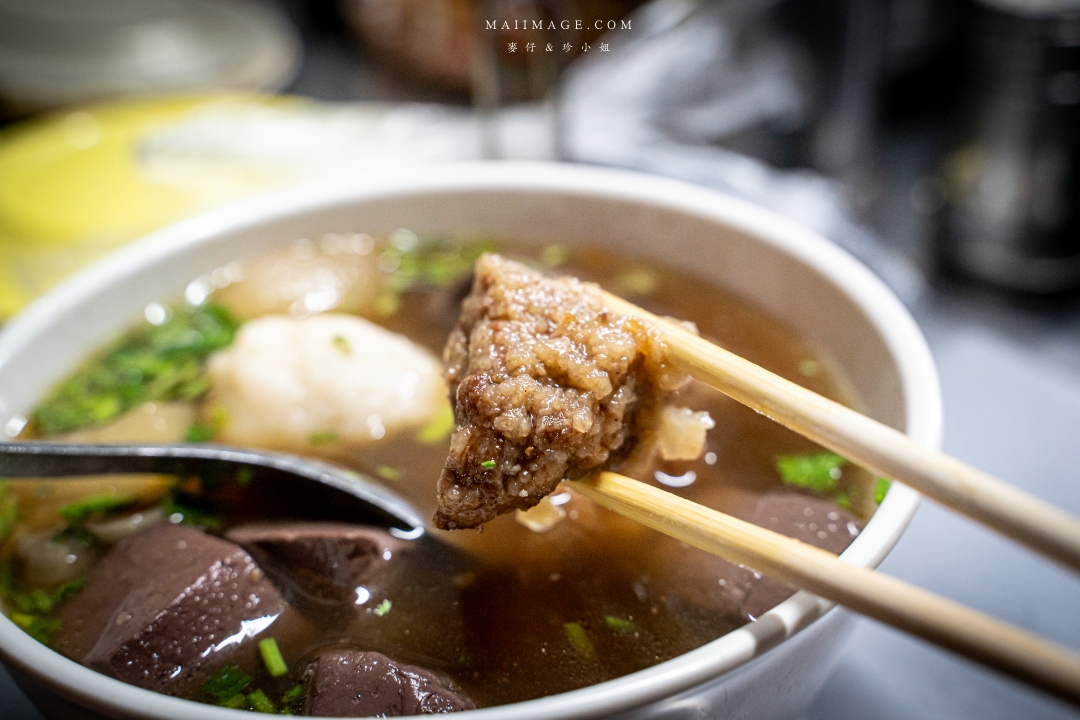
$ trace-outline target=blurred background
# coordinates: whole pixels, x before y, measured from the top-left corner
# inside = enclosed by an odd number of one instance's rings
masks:
[[[534,159],[609,165],[685,179],[756,201],[816,229],[874,268],[912,309],[928,336],[940,367],[946,403],[946,451],[1080,514],[1080,475],[1075,457],[1080,422],[1080,0],[0,0],[0,318],[6,318],[85,263],[158,227],[247,195],[317,180],[365,177],[422,164],[470,159]],[[805,718],[1076,718],[1076,712],[877,625],[861,623],[834,678]],[[883,569],[1066,644],[1080,648],[1080,583],[1054,566],[932,506],[925,505]],[[21,720],[40,718],[0,670],[0,717]]]

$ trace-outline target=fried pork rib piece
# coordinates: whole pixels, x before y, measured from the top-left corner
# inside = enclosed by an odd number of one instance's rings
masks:
[[[446,465],[438,483],[438,509],[433,520],[440,529],[474,528],[502,513],[534,506],[564,478],[574,479],[602,466],[614,469],[632,460],[640,436],[654,426],[668,396],[687,380],[666,361],[664,345],[655,329],[638,319],[606,311],[597,286],[571,278],[550,279],[516,262],[489,253],[476,262],[473,290],[463,303],[462,314],[444,349],[444,362],[457,424]]]

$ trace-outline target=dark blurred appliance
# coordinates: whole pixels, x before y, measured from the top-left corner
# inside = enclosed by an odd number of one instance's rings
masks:
[[[881,124],[898,115],[909,115],[948,96],[953,78],[947,70],[954,62],[960,0],[701,0],[683,24],[700,26],[697,36],[682,32],[696,44],[695,71],[682,71],[683,85],[666,89],[660,101],[670,109],[663,121],[670,137],[685,143],[709,143],[761,159],[778,168],[809,168],[843,180],[857,205],[867,204],[881,188]]]
[[[959,116],[956,141],[944,165],[945,206],[939,246],[944,264],[955,270],[1006,288],[1041,293],[1080,289],[1080,0],[982,0],[973,22],[967,70],[967,93]]]

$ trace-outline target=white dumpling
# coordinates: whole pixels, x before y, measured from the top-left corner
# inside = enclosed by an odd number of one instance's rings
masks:
[[[207,367],[211,386],[207,409],[218,428],[215,440],[225,443],[306,452],[332,445],[361,445],[376,442],[401,430],[421,426],[444,408],[448,398],[438,359],[405,337],[358,317],[341,314],[324,314],[301,318],[269,315],[243,324],[232,346],[212,356]]]

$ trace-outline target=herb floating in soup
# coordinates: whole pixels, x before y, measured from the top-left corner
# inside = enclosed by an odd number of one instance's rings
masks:
[[[201,702],[261,712],[341,716],[400,715],[494,706],[572,690],[647,668],[705,644],[760,615],[794,590],[635,524],[558,487],[560,479],[606,463],[693,500],[836,552],[845,549],[888,487],[752,411],[667,368],[649,331],[628,318],[608,317],[591,302],[569,306],[534,293],[548,273],[597,281],[652,311],[693,322],[702,336],[829,397],[857,405],[828,361],[770,316],[684,271],[594,246],[534,245],[418,235],[401,230],[383,238],[339,234],[298,242],[246,265],[230,264],[192,282],[183,301],[149,306],[145,320],[78,368],[38,405],[23,436],[74,442],[222,442],[321,457],[375,477],[425,513],[435,514],[438,485],[441,526],[483,525],[482,532],[437,530],[413,537],[354,524],[344,509],[244,472],[184,477],[114,476],[72,481],[11,479],[0,484],[0,601],[7,616],[41,642],[88,667],[134,685]],[[494,249],[529,268],[491,256],[476,261]],[[575,318],[549,323],[561,308]]]

